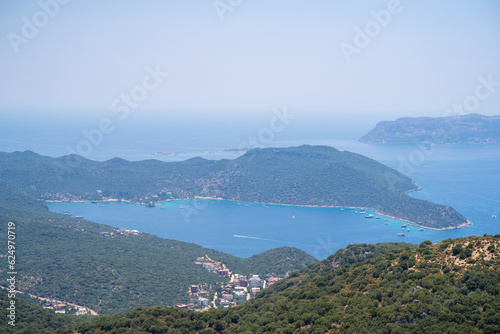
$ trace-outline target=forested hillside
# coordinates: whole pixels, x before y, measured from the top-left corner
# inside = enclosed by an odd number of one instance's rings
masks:
[[[238,269],[262,273],[276,265],[273,271],[282,274],[294,269],[302,268],[317,260],[301,250],[285,248],[274,251],[272,260],[267,255],[255,256],[264,260],[242,259],[193,244],[161,238],[143,233],[137,236],[116,234],[109,236],[101,236],[100,232],[115,232],[112,227],[49,212],[44,203],[23,195],[3,185],[0,189],[0,238],[6,240],[7,222],[12,221],[16,222],[17,265],[19,290],[42,297],[55,298],[94,309],[100,313],[109,314],[129,311],[135,307],[153,305],[168,306],[187,301],[189,284],[214,284],[218,282],[224,282],[229,279],[210,272],[194,263],[199,256],[207,255],[216,260]],[[1,255],[7,255],[6,243],[2,248]],[[5,270],[0,268],[1,277],[4,282]],[[294,258],[290,258],[290,253],[296,254]]]
[[[347,151],[343,152],[324,146],[302,146],[290,148],[270,149],[255,149],[234,160],[211,161],[200,158],[191,159],[183,162],[166,163],[154,160],[131,162],[116,158],[102,163],[75,156],[52,158],[30,152],[0,153],[0,179],[12,188],[38,199],[51,200],[86,200],[121,199],[151,205],[159,201],[172,198],[187,199],[199,196],[251,202],[302,205],[358,207],[375,209],[381,213],[418,224],[422,226],[439,229],[460,227],[467,223],[466,219],[452,208],[411,197],[406,193],[420,189],[409,178],[394,170],[371,159]]]
[[[3,321],[0,321],[0,333],[8,334],[11,333],[35,333],[46,334],[53,333],[56,329],[60,331],[68,331],[77,324],[89,320],[85,318],[54,313],[54,311],[44,309],[40,306],[37,306],[18,298],[16,299],[15,308],[15,312],[14,326],[7,324],[10,320],[7,316],[11,313],[7,309],[10,305],[10,300],[5,292],[0,292],[0,317]]]
[[[110,318],[101,317],[90,324],[79,325],[78,330],[82,333],[235,333],[468,333],[480,333],[491,334],[500,333],[500,235],[447,240],[436,245],[428,241],[421,243],[418,247],[402,244],[352,245],[325,260],[310,266],[258,294],[255,300],[240,307],[199,313],[171,308],[139,308],[128,314]]]

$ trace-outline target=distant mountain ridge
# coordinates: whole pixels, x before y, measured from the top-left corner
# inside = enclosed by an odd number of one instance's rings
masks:
[[[479,144],[500,145],[500,116],[486,116],[478,114],[466,114],[468,115],[433,118],[429,117],[412,118],[408,117],[400,118],[395,121],[383,121],[378,123],[375,128],[361,138],[360,141],[368,143],[420,143],[443,144]]]
[[[347,151],[342,152],[331,147],[305,145],[300,147],[255,149],[234,160],[212,161],[198,158],[172,163],[150,160],[132,162],[121,159],[114,159],[104,162],[91,161],[75,156],[56,158],[41,156],[31,152],[0,153],[0,179],[12,188],[39,199],[68,201],[75,200],[100,200],[112,198],[153,205],[158,201],[172,198],[179,199],[191,199],[197,197],[206,197],[249,202],[292,205],[354,207],[374,209],[383,214],[430,228],[439,229],[457,228],[468,224],[467,220],[452,208],[411,197],[406,194],[419,189],[410,178],[372,159]]]

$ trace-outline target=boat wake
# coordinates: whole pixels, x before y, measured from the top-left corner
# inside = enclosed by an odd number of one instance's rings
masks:
[[[248,236],[238,235],[233,235],[233,237],[237,238],[241,238],[257,240],[274,242],[279,243],[290,245],[293,245],[311,247],[315,245],[313,245],[306,244],[300,243],[287,241],[272,239],[263,238],[259,237]]]

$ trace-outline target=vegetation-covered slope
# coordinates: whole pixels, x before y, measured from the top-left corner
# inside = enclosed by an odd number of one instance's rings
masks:
[[[230,178],[224,178],[217,174],[210,179],[203,179],[198,182],[205,194],[231,199],[252,202],[322,206],[335,206],[373,208],[381,213],[424,226],[439,229],[457,227],[467,223],[466,219],[451,207],[413,198],[407,195],[408,192],[419,189],[410,178],[372,159],[346,151],[342,152],[330,147],[322,146],[303,146],[283,149],[256,149],[239,158],[234,160],[235,168]]]
[[[229,261],[230,268],[236,272],[245,275],[257,274],[261,276],[271,273],[278,275],[282,275],[288,273],[297,269],[301,269],[312,263],[316,262],[310,255],[294,247],[280,247],[263,252],[244,259],[239,259],[234,264]]]
[[[411,118],[407,117],[398,119],[395,121],[383,121],[378,123],[374,129],[361,138],[361,141],[369,143],[423,143],[446,144],[500,144],[500,116],[485,116],[477,114],[469,114],[467,115],[435,118],[427,117]]]
[[[418,189],[411,179],[394,170],[371,159],[347,151],[341,152],[333,148],[324,146],[303,146],[291,148],[269,149],[255,149],[234,160],[210,161],[198,158],[181,162],[169,163],[152,160],[133,162],[117,159],[101,162],[89,161],[77,156],[62,157],[57,159],[38,155],[32,152],[0,153],[0,179],[15,189],[39,199],[64,200],[97,200],[105,198],[123,199],[141,203],[154,203],[162,199],[175,198],[187,199],[201,196],[251,202],[304,205],[362,207],[375,209],[381,213],[432,228],[454,228],[465,225],[468,221],[453,208],[410,197],[407,193]]]
[[[419,247],[404,245],[387,244],[371,245],[353,245],[320,262],[292,275],[260,293],[253,302],[234,308],[198,313],[178,309],[157,307],[136,309],[131,313],[110,318],[101,317],[90,324],[79,325],[78,330],[82,333],[305,333],[484,333],[491,334],[500,332],[500,235],[447,240],[439,244],[424,241]]]
[[[53,313],[55,311],[43,309],[41,306],[34,305],[28,302],[18,298],[15,301],[15,317],[13,323],[14,327],[7,322],[13,321],[6,316],[10,315],[10,310],[7,309],[10,305],[11,300],[6,293],[0,291],[0,317],[3,321],[0,321],[0,333],[39,333],[46,334],[53,333],[56,329],[62,332],[75,326],[86,319],[73,316]]]
[[[164,239],[143,233],[137,236],[115,234],[111,236],[101,236],[98,232],[114,232],[113,228],[87,221],[75,219],[48,211],[44,203],[20,194],[2,185],[0,189],[0,238],[6,240],[7,222],[12,220],[16,223],[17,265],[19,290],[42,297],[53,298],[85,306],[105,314],[129,311],[138,306],[158,305],[168,306],[187,301],[189,284],[214,283],[228,280],[210,272],[195,264],[197,257],[207,255],[214,259],[235,267],[250,270],[250,264],[255,272],[263,272],[269,268],[270,260],[266,263],[243,259],[188,243]],[[285,262],[283,267],[276,267],[276,271],[283,274],[287,271],[303,267],[316,261],[313,257],[300,250],[285,249],[274,252],[276,263]],[[0,254],[7,255],[6,243],[1,248]],[[1,277],[4,282],[5,268],[0,268]],[[290,258],[290,252],[297,253],[296,258]]]

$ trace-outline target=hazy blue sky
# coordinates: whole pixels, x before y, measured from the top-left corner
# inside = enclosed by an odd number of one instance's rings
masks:
[[[347,116],[354,119],[364,117],[374,120],[394,119],[401,116],[442,116],[446,109],[474,94],[481,77],[500,83],[500,0],[445,1],[401,0],[397,6],[393,1],[219,0],[114,0],[58,1],[5,0],[0,3],[0,111],[5,114],[13,110],[34,111],[41,115],[53,113],[96,115],[111,114],[123,105],[122,94],[135,93],[137,105],[129,111],[154,118],[158,114],[173,116],[181,112],[194,116],[226,113],[242,119],[251,115],[268,115],[271,109],[285,106],[296,114],[313,115],[318,120]],[[498,86],[470,110],[487,115],[499,114],[500,90]],[[147,76],[154,68],[169,74],[156,82]],[[359,36],[359,31],[368,35],[369,41]],[[376,21],[374,13],[378,13],[380,24]],[[144,79],[149,88],[144,90]]]

